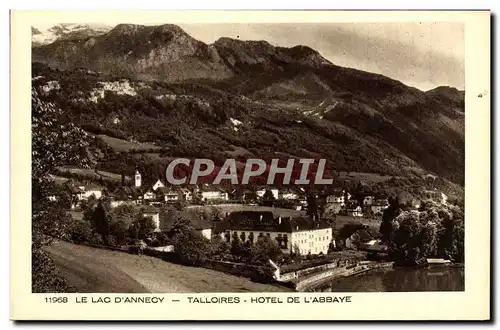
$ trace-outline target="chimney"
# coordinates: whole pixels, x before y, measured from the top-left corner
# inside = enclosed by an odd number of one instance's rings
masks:
[[[278,222],[280,225],[282,221],[282,217],[280,215],[278,218]]]

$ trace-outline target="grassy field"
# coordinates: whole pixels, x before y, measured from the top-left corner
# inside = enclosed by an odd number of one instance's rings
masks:
[[[102,177],[103,180],[113,181],[117,182],[121,182],[121,174],[113,173],[105,171],[90,169],[80,168],[68,166],[57,167],[60,172],[60,176],[64,176],[65,173],[71,174],[75,174],[83,176],[91,180],[98,180]],[[132,177],[128,176],[124,176],[126,181],[130,181]]]
[[[128,151],[133,150],[141,150],[160,149],[160,147],[150,143],[129,142],[125,140],[116,138],[101,134],[102,135],[98,135],[102,140],[117,152]]]
[[[223,205],[206,205],[202,206],[198,205],[188,206],[187,209],[190,210],[199,210],[203,211],[212,212],[212,209],[215,208],[219,210],[222,214],[229,213],[237,211],[272,211],[275,216],[290,217],[288,216],[295,217],[303,216],[306,214],[305,211],[299,211],[290,209],[278,208],[262,206],[255,205],[235,204],[227,204]]]
[[[166,262],[157,258],[129,254],[121,252],[99,249],[58,241],[46,248],[62,275],[66,278],[70,285],[76,288],[78,292],[93,293],[136,293],[143,292],[166,293],[227,292],[273,292],[286,291],[287,289],[276,286],[252,282],[248,279],[202,268],[189,267]]]

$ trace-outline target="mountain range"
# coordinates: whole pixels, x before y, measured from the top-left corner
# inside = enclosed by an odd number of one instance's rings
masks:
[[[396,176],[417,177],[431,173],[460,185],[464,184],[465,134],[464,92],[444,85],[425,92],[381,75],[335,65],[315,50],[303,45],[288,48],[274,46],[265,41],[247,41],[222,37],[210,45],[197,40],[175,25],[148,26],[121,24],[107,30],[69,34],[44,45],[32,44],[33,85],[43,90],[45,97],[67,111],[68,118],[92,132],[128,141],[149,142],[163,148],[165,155],[194,157],[207,156],[217,159],[233,156],[244,157],[294,157],[327,158],[330,170],[365,172]]]
[[[101,24],[93,24],[64,23],[51,26],[48,28],[32,27],[32,46],[35,47],[52,43],[57,40],[75,39],[101,35],[106,33],[112,29],[112,26]]]

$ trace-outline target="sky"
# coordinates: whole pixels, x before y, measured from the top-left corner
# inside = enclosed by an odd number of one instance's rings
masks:
[[[382,74],[424,91],[440,86],[451,86],[463,90],[465,85],[464,71],[465,67],[464,26],[460,23],[436,22],[406,23],[328,23],[306,24],[208,24],[179,24],[183,29],[195,38],[206,43],[211,43],[222,36],[247,40],[265,40],[274,45],[288,47],[298,45],[306,45],[320,52],[322,56],[337,65]]]
[[[269,24],[231,24],[227,23],[179,24],[191,36],[206,43],[212,43],[220,37],[238,38],[242,40],[265,40],[274,45],[288,47],[299,45],[306,45],[320,52],[322,56],[339,66],[349,67],[384,75],[425,91],[440,86],[451,86],[463,90],[465,85],[464,73],[465,69],[464,25],[460,23],[444,22],[406,22],[402,23],[345,23]],[[45,29],[51,26],[36,26],[38,28]]]

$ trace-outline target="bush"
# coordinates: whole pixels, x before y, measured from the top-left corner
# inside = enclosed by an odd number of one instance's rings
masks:
[[[36,249],[32,248],[32,293],[65,293],[74,291],[68,284],[64,278],[59,275],[55,265],[45,252],[40,249]]]
[[[271,240],[267,237],[263,237],[265,238],[258,239],[256,243],[251,247],[250,252],[250,263],[257,265],[266,265],[269,259],[276,261],[280,260],[282,256],[282,252],[276,241]]]
[[[73,224],[69,230],[69,237],[71,241],[72,242],[77,244],[88,243],[92,240],[93,233],[92,229],[90,225],[91,224],[86,221],[78,221]]]
[[[186,265],[191,266],[201,266],[208,258],[210,251],[208,240],[199,234],[194,231],[188,231],[186,232],[177,234],[173,240],[174,250],[175,254],[179,257],[180,262]]]
[[[231,248],[229,244],[218,235],[215,235],[210,242],[210,249],[211,247],[210,256],[211,258],[217,260],[225,260],[229,257]]]

